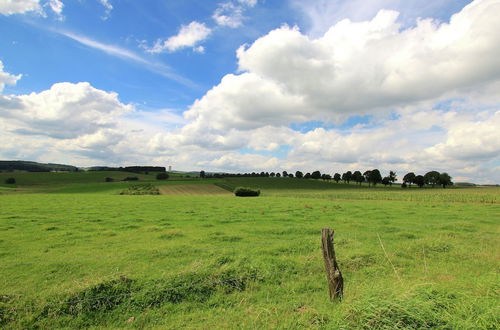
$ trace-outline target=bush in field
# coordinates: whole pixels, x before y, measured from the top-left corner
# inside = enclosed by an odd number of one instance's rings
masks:
[[[237,196],[242,197],[259,196],[260,194],[260,190],[250,188],[246,187],[238,187],[234,190],[234,194]]]
[[[126,178],[122,180],[124,181],[137,181],[139,180],[138,177],[126,177]]]
[[[105,180],[105,182],[113,182],[114,180],[114,179],[110,177],[106,177]]]
[[[160,173],[159,172],[156,176],[156,179],[159,180],[165,180],[169,178],[169,177],[168,173],[164,172]]]
[[[5,180],[5,184],[15,184],[16,182],[15,178],[8,178]]]

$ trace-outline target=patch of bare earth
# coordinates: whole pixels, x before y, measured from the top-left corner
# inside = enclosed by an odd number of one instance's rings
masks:
[[[213,195],[226,196],[232,195],[232,193],[224,189],[219,187],[212,184],[191,184],[189,185],[174,185],[162,186],[158,187],[161,195],[191,196]]]

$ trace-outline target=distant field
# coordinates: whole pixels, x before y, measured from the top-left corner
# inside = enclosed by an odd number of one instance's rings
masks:
[[[137,177],[141,180],[155,180],[156,173],[152,173],[147,175],[128,172],[112,171],[92,171],[88,172],[37,172],[39,173],[31,172],[0,173],[0,182],[4,182],[6,178],[13,177],[15,178],[18,185],[30,185],[72,183],[91,183],[104,182],[106,177],[110,177],[117,181],[123,180],[127,177]]]
[[[215,185],[211,184],[200,184],[196,185],[170,185],[160,186],[159,188],[161,195],[193,196],[212,195],[229,196],[233,195],[231,192]]]
[[[0,328],[184,328],[233,328],[406,329],[427,328],[450,329],[495,329],[500,322],[499,300],[500,210],[497,188],[432,189],[370,188],[308,180],[249,178],[212,180],[150,182],[175,195],[151,196],[122,196],[117,194],[129,183],[113,182],[46,184],[48,193],[20,185],[17,189],[0,187]],[[345,279],[345,296],[341,303],[329,302],[320,245],[320,230],[325,227],[335,228],[336,253]],[[214,184],[259,187],[264,195],[254,198],[239,198],[224,190],[225,196],[213,196]]]
[[[220,185],[230,190],[238,186],[247,186],[261,189],[263,196],[307,198],[361,200],[391,200],[433,202],[433,201],[452,202],[500,203],[500,187],[467,187],[457,188],[451,187],[444,189],[438,186],[434,188],[427,187],[422,189],[415,186],[404,189],[398,185],[388,186],[379,185],[370,187],[366,184],[361,185],[327,182],[320,180],[310,180],[290,178],[226,178]]]

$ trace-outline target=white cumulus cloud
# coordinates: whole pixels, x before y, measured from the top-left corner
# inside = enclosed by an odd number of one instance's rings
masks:
[[[0,14],[6,15],[21,14],[28,12],[36,12],[41,13],[42,9],[39,3],[39,0],[0,0]]]
[[[15,85],[16,83],[22,76],[21,74],[17,75],[13,75],[9,73],[4,71],[4,66],[2,61],[0,61],[0,93],[3,91],[6,85]]]
[[[326,122],[337,122],[351,115],[370,114],[421,101],[433,99],[464,88],[475,88],[488,82],[500,80],[500,24],[496,14],[500,9],[500,2],[496,0],[476,0],[451,18],[450,24],[421,19],[414,28],[402,29],[397,21],[398,12],[382,10],[370,21],[360,22],[342,21],[331,27],[325,35],[317,39],[312,39],[295,28],[284,26],[271,32],[257,40],[252,45],[238,49],[239,68],[243,73],[236,75],[230,74],[191,106],[186,115],[198,129],[222,130],[231,128],[246,129],[268,125],[285,124],[315,120]]]
[[[126,113],[132,111],[132,107],[121,103],[116,93],[102,91],[92,87],[88,82],[76,83],[56,83],[48,90],[37,93],[21,95],[12,95],[0,96],[0,115],[9,125],[9,130],[25,135],[39,135],[63,139],[75,138],[82,135],[92,134],[103,128],[112,128],[116,126],[117,118]]]
[[[192,47],[195,51],[199,52],[203,52],[203,48],[196,47],[198,43],[203,41],[208,38],[211,33],[211,29],[207,27],[204,23],[194,21],[186,25],[182,25],[177,35],[171,37],[166,40],[157,40],[155,44],[152,48],[147,49],[148,52],[155,53],[160,53],[166,51],[173,52],[185,48]]]

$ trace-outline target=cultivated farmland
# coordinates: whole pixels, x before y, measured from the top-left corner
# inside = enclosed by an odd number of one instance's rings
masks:
[[[16,187],[0,187],[0,327],[5,328],[77,328],[81,327],[138,328],[348,328],[467,328],[494,329],[499,323],[499,257],[500,188],[426,189],[378,188],[295,179],[245,178],[158,182],[152,175],[139,177],[140,182],[156,185],[164,195],[118,195],[135,182],[103,182],[109,173],[99,177],[86,183],[79,179],[51,177],[51,181],[36,176],[19,179]],[[329,300],[321,251],[320,232],[323,227],[335,228],[336,254],[345,279],[344,298],[340,303]],[[227,192],[238,185],[262,189],[261,197],[239,198]]]

